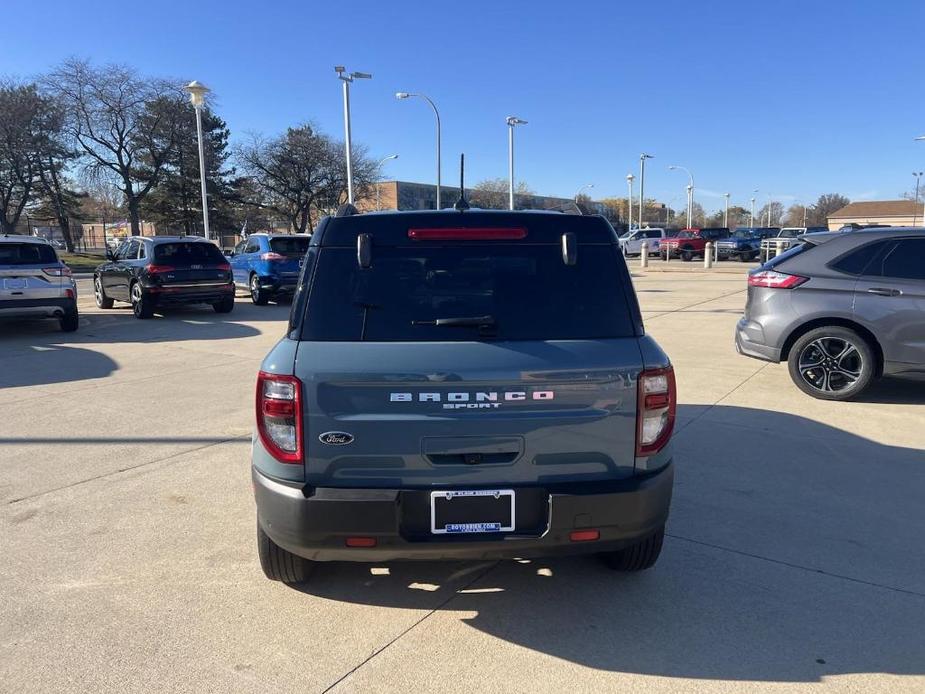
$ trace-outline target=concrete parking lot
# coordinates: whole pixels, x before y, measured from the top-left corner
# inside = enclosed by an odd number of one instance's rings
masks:
[[[99,312],[82,280],[82,329],[66,336],[51,322],[0,325],[0,690],[8,692],[584,691],[745,692],[758,691],[923,692],[925,683],[925,384],[896,381],[881,383],[861,403],[824,403],[802,395],[790,382],[785,368],[736,356],[731,335],[745,298],[743,272],[658,271],[633,271],[648,327],[675,362],[680,394],[675,497],[664,552],[656,569],[636,575],[613,574],[592,558],[474,563],[329,564],[320,566],[310,583],[298,589],[266,581],[257,564],[248,466],[253,384],[260,359],[281,334],[289,306],[254,307],[242,296],[233,314],[221,317],[208,308],[178,310],[150,321],[134,321],[128,308]]]

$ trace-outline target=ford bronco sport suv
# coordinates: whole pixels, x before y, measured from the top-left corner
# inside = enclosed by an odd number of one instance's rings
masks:
[[[674,374],[669,359],[644,329],[634,290],[613,229],[602,217],[543,212],[457,211],[349,214],[323,219],[310,239],[286,334],[265,358],[258,376],[252,460],[260,564],[268,578],[294,583],[304,580],[313,561],[494,558],[597,552],[618,570],[640,570],[652,566],[660,553],[672,490],[673,470],[670,444],[676,405]]]

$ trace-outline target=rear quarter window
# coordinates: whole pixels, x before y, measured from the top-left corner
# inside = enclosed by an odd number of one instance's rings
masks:
[[[858,248],[853,249],[831,263],[830,267],[840,272],[852,275],[863,275],[875,257],[879,255],[891,241],[879,241],[866,244]]]

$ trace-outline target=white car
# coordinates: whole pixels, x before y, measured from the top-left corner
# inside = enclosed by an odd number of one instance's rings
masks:
[[[644,228],[630,231],[620,237],[619,242],[624,255],[629,256],[640,255],[642,251],[642,243],[648,243],[648,255],[658,255],[659,251],[659,241],[667,236],[666,231],[662,228]]]
[[[71,332],[78,329],[77,288],[69,267],[59,259],[53,245],[43,238],[5,234],[0,236],[0,318],[56,318],[64,332]]]

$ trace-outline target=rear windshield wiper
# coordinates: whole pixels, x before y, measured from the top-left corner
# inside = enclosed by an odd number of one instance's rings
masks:
[[[430,320],[416,320],[412,321],[412,325],[430,325],[440,327],[468,327],[489,328],[496,327],[497,323],[494,317],[489,314],[484,316],[441,318]]]

